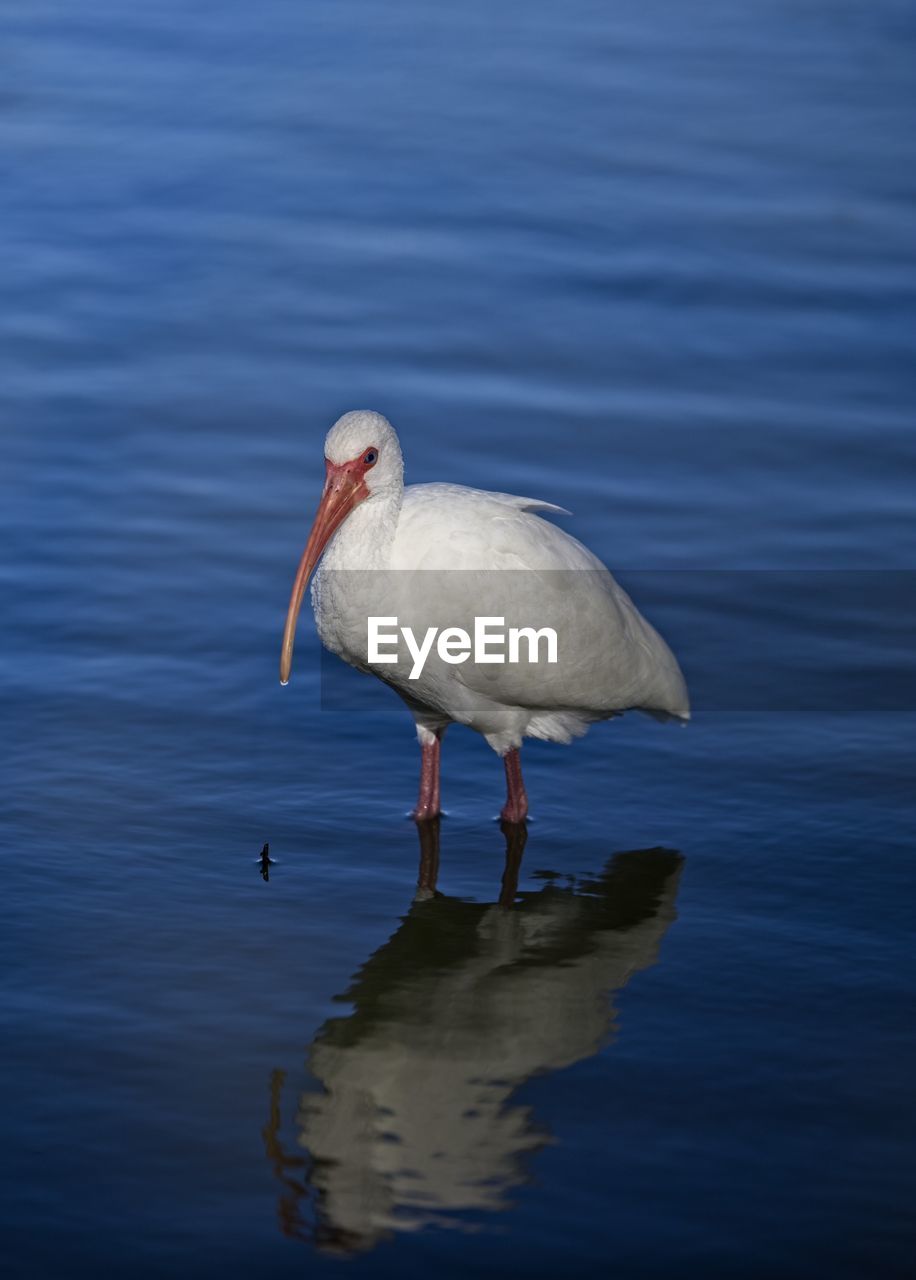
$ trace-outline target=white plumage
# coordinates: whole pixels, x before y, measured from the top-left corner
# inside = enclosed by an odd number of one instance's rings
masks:
[[[456,721],[479,731],[502,757],[515,752],[525,736],[565,742],[585,732],[589,724],[635,708],[662,719],[689,719],[686,682],[670,649],[594,554],[539,513],[567,513],[547,502],[447,484],[404,485],[402,454],[394,428],[378,413],[359,411],[345,414],[329,432],[325,447],[328,478],[313,532],[300,565],[287,623],[282,674],[288,676],[295,619],[307,578],[327,545],[311,596],[322,644],[352,665],[372,671],[401,694],[415,717],[421,745],[435,751],[435,812],[438,808],[438,740],[447,725]],[[475,617],[499,615],[508,627],[553,627],[561,638],[558,663],[448,664],[433,649],[418,680],[409,680],[410,658],[383,668],[367,663],[367,618],[393,615],[422,635],[428,627],[458,626],[473,631]],[[510,802],[503,816],[516,820],[525,815],[512,801],[513,779],[508,763]],[[424,805],[422,785],[418,816],[432,816]]]

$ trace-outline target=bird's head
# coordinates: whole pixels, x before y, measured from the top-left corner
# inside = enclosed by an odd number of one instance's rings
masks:
[[[280,677],[282,685],[289,681],[297,619],[307,584],[325,548],[335,532],[358,505],[375,497],[397,491],[403,485],[403,462],[397,435],[388,420],[381,414],[366,409],[345,413],[329,431],[324,445],[326,478],[319,504],[294,582],[287,615],[281,654]]]

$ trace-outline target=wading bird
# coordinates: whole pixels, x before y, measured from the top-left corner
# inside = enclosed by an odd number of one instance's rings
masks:
[[[292,589],[281,652],[280,679],[286,685],[290,674],[296,624],[306,586],[321,559],[311,592],[318,632],[324,646],[354,667],[374,674],[397,690],[414,716],[422,755],[419,796],[414,816],[423,821],[440,813],[440,743],[449,723],[462,723],[478,731],[504,761],[508,795],[501,817],[507,822],[524,822],[529,808],[518,754],[524,736],[567,743],[594,722],[637,709],[662,720],[688,720],[689,704],[685,682],[672,652],[597,558],[577,540],[539,516],[538,512],[568,513],[546,502],[448,484],[404,485],[402,455],[397,435],[387,419],[372,411],[353,411],[338,419],[325,441],[326,482]],[[471,633],[481,615],[533,629],[554,628],[559,636],[557,661],[543,662],[509,663],[493,657],[474,663],[446,651],[430,653],[420,677],[411,679],[412,657],[375,666],[368,661],[367,621],[373,617],[410,622],[418,636],[433,628]]]

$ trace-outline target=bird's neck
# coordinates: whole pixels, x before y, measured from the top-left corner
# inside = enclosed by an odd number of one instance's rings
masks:
[[[389,564],[403,497],[403,487],[395,490],[375,494],[355,508],[335,534],[323,558],[323,564],[331,570],[386,569]]]

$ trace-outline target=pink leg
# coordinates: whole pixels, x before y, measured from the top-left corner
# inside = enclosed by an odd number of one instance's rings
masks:
[[[440,766],[441,734],[437,733],[431,741],[421,743],[421,769],[418,801],[413,815],[416,820],[423,821],[438,817],[440,813]]]
[[[526,820],[528,812],[528,801],[522,776],[519,749],[512,749],[503,756],[507,783],[507,801],[501,813],[503,821],[511,823],[520,823]]]

